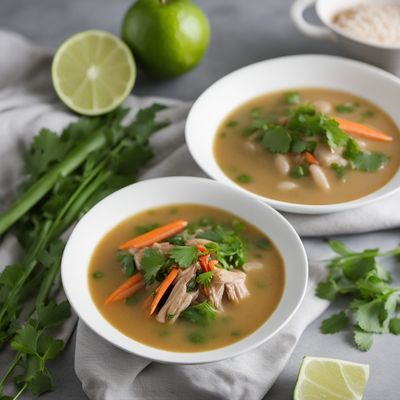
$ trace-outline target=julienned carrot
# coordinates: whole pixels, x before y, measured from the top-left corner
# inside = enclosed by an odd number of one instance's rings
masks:
[[[384,142],[389,142],[393,140],[393,138],[385,133],[376,130],[362,124],[361,124],[341,118],[335,117],[336,121],[339,123],[339,127],[343,130],[351,134],[367,139]]]
[[[317,158],[311,153],[306,151],[307,152],[304,152],[305,159],[307,162],[307,163],[312,165],[315,164],[319,164],[319,162]]]
[[[208,263],[208,271],[212,271],[216,268],[215,267],[218,263],[218,261],[216,260],[210,260]]]
[[[152,230],[146,233],[136,237],[120,245],[119,249],[124,250],[131,248],[139,249],[145,247],[150,246],[156,242],[158,242],[173,236],[180,232],[188,225],[187,221],[181,219],[172,222],[168,224]]]
[[[201,252],[206,252],[207,250],[205,246],[201,245],[197,245],[197,249]]]
[[[151,304],[150,308],[149,315],[153,314],[158,304],[168,288],[172,283],[176,277],[178,273],[178,269],[177,268],[173,268],[168,275],[160,285],[157,289],[156,295],[155,296]]]
[[[105,303],[106,305],[122,299],[126,298],[130,296],[143,287],[144,287],[144,283],[142,274],[137,273],[131,277],[121,285],[106,299]]]

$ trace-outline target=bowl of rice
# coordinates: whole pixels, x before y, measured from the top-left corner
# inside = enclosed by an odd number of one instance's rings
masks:
[[[353,57],[381,67],[400,76],[400,0],[296,0],[291,9],[291,17],[299,31],[308,36],[317,39],[333,40],[344,49]],[[314,4],[316,12],[323,25],[319,26],[308,22],[304,17],[305,10]]]

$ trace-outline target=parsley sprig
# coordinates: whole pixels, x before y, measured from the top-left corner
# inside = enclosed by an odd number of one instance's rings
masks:
[[[361,252],[355,252],[349,249],[341,241],[330,241],[329,246],[339,255],[330,260],[327,266],[329,271],[327,279],[319,284],[316,290],[316,296],[332,301],[341,296],[345,296],[348,301],[348,306],[342,311],[333,315],[321,323],[321,333],[331,334],[344,330],[352,323],[354,339],[357,347],[363,351],[369,350],[373,343],[373,334],[380,334],[389,333],[400,335],[400,319],[397,312],[400,301],[400,288],[390,286],[392,278],[390,274],[382,268],[377,259],[379,257],[388,257],[400,255],[400,247],[383,253],[378,249],[367,249]]]

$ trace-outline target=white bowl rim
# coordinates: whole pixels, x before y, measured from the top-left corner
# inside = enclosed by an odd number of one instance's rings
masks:
[[[95,205],[78,223],[71,234],[64,251],[61,264],[61,274],[63,286],[68,300],[79,317],[91,330],[104,339],[122,350],[151,360],[169,364],[198,364],[214,362],[233,357],[249,351],[259,346],[271,338],[287,324],[299,308],[305,296],[308,280],[308,261],[304,247],[296,231],[284,217],[267,204],[233,189],[227,185],[206,178],[188,177],[165,177],[141,181],[130,185],[111,194]],[[296,285],[299,289],[296,299],[291,300],[295,304],[285,316],[279,317],[277,311],[285,296],[290,296],[287,292],[287,273],[286,256],[279,250],[284,260],[285,276],[285,286],[280,302],[267,320],[251,334],[230,345],[212,350],[195,352],[177,352],[164,350],[143,344],[128,337],[112,326],[102,315],[91,298],[87,281],[89,264],[84,268],[87,295],[89,296],[92,304],[105,325],[117,334],[116,336],[110,335],[98,330],[96,324],[90,315],[81,309],[82,295],[75,292],[77,283],[71,268],[74,252],[77,245],[81,240],[80,234],[81,228],[103,208],[110,206],[115,199],[133,191],[146,190],[146,186],[153,185],[163,182],[175,182],[180,185],[190,181],[199,184],[211,185],[216,190],[224,191],[230,195],[261,209],[274,220],[278,221],[287,234],[286,241],[290,242],[290,249],[294,251],[293,258],[293,268],[298,268],[299,274],[296,278]],[[268,323],[273,317],[282,320],[276,328],[260,339],[254,340],[253,337],[268,325]],[[150,207],[145,207],[140,210],[126,216],[121,220],[142,211],[144,211]],[[206,204],[203,202],[193,200],[194,204]],[[263,231],[270,237],[272,233]],[[125,342],[121,342],[121,337],[125,338]],[[180,204],[179,199],[173,204]],[[115,221],[115,226],[122,221]],[[252,224],[256,225],[252,220]]]
[[[203,162],[194,144],[191,132],[191,124],[198,107],[199,102],[220,84],[245,71],[254,67],[267,64],[287,62],[295,60],[311,60],[315,62],[319,60],[325,60],[342,63],[351,67],[359,68],[388,80],[400,87],[400,79],[394,75],[375,66],[367,64],[363,62],[338,56],[319,54],[306,54],[302,55],[291,55],[260,61],[240,68],[226,75],[215,82],[202,93],[193,104],[188,115],[185,126],[185,135],[186,141],[190,154],[197,164],[209,177],[234,187],[265,202],[278,210],[288,212],[300,214],[326,214],[349,210],[370,204],[379,200],[382,200],[400,191],[400,186],[385,193],[381,193],[373,192],[357,199],[339,203],[320,204],[305,204],[288,202],[269,198],[252,192],[237,184],[225,175],[224,171],[217,165],[216,170],[209,168],[208,164]],[[399,172],[400,167],[396,174],[384,185],[379,190],[384,189]],[[213,131],[213,135],[217,134]]]

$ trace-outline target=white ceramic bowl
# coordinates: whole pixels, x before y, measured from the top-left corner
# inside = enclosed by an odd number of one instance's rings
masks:
[[[400,5],[400,0],[301,0],[295,0],[291,8],[291,15],[292,19],[299,31],[306,35],[315,39],[331,40],[335,42],[340,46],[351,56],[358,59],[381,67],[400,76],[400,46],[387,45],[370,42],[349,35],[335,25],[332,21],[334,15],[341,11],[355,6],[360,3],[381,4],[393,4]],[[315,10],[323,26],[320,26],[307,22],[303,15],[306,9],[315,4]]]
[[[400,114],[398,110],[400,95],[400,79],[378,68],[359,62],[338,57],[319,55],[303,55],[278,58],[253,64],[231,73],[210,86],[197,100],[192,107],[186,122],[186,141],[193,158],[206,173],[218,181],[223,182],[263,200],[277,209],[290,212],[305,214],[316,214],[329,213],[347,210],[376,201],[392,194],[400,188],[400,169],[386,185],[377,191],[361,198],[347,202],[323,205],[307,205],[275,200],[257,195],[238,185],[224,174],[215,159],[213,149],[214,140],[217,129],[224,118],[235,108],[253,98],[271,92],[296,88],[325,88],[348,92],[367,99],[387,112],[399,127],[400,123]]]
[[[61,267],[63,286],[69,301],[81,319],[95,332],[116,346],[140,356],[166,363],[187,363],[191,364],[211,362],[231,357],[252,349],[269,339],[285,325],[300,305],[306,289],[308,269],[305,251],[297,233],[284,218],[270,207],[254,198],[220,183],[204,178],[172,177],[145,181],[131,185],[112,194],[93,207],[79,222],[72,233],[64,251]],[[96,307],[89,292],[88,283],[88,269],[90,260],[95,247],[105,234],[122,221],[132,215],[147,209],[178,203],[192,203],[218,207],[234,214],[253,224],[268,235],[282,254],[285,267],[285,285],[282,297],[276,309],[267,321],[253,333],[240,341],[228,346],[209,351],[189,353],[184,353],[162,350],[142,344],[126,336],[115,328],[104,318]]]

